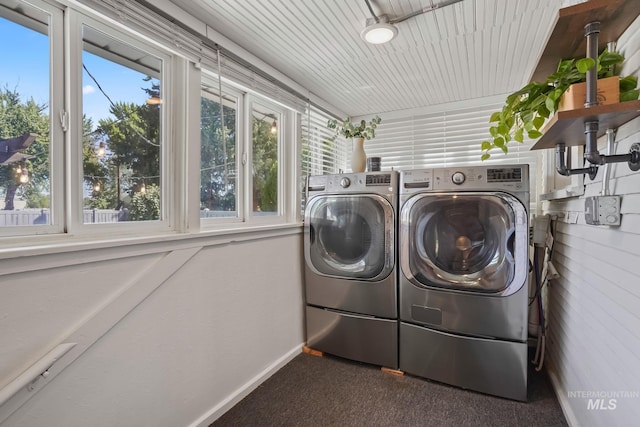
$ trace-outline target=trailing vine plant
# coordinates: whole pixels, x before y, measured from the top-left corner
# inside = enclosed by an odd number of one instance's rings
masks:
[[[481,142],[482,160],[490,159],[490,150],[498,149],[507,155],[508,151],[508,144],[512,141],[523,143],[526,138],[535,140],[542,136],[541,130],[547,119],[557,111],[562,96],[572,84],[586,81],[586,71],[597,65],[597,78],[600,79],[617,75],[617,66],[624,61],[625,57],[616,52],[604,51],[599,56],[597,62],[592,58],[568,59],[560,61],[556,71],[543,82],[532,82],[508,96],[501,110],[493,113],[488,120],[491,124],[489,131],[492,138]],[[620,77],[620,102],[638,99],[639,95],[637,88],[637,77],[633,76]]]

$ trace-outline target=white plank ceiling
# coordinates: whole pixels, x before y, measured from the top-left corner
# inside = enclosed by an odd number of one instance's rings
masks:
[[[361,116],[400,110],[419,108],[513,92],[528,82],[555,22],[559,8],[582,2],[578,0],[467,0],[410,18],[396,25],[399,31],[396,38],[384,45],[371,45],[360,39],[360,33],[371,14],[364,0],[172,0],[170,1],[335,107],[351,116]],[[403,17],[413,12],[439,5],[440,0],[370,0],[375,15],[387,14],[391,19]],[[582,34],[572,34],[567,37],[582,37]]]

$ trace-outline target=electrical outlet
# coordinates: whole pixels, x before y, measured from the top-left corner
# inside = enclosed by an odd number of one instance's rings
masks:
[[[549,215],[536,215],[534,218],[534,223],[532,237],[532,241],[534,246],[543,247],[545,246],[546,241],[551,219]]]
[[[603,225],[616,226],[620,225],[621,219],[620,208],[621,200],[621,196],[593,196],[585,199],[585,223],[592,225]]]

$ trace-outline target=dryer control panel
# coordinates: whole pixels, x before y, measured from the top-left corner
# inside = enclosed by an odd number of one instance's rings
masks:
[[[309,176],[307,183],[307,192],[312,193],[364,193],[393,194],[397,193],[397,183],[398,177],[397,172],[392,171],[388,172],[349,173],[343,174],[319,175]]]

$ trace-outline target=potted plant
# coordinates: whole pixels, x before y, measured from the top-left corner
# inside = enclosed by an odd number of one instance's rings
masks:
[[[375,116],[370,121],[362,120],[356,125],[348,118],[340,122],[334,118],[328,121],[327,127],[334,130],[338,134],[348,139],[352,139],[353,148],[351,160],[352,172],[364,172],[366,165],[366,153],[364,149],[364,139],[369,140],[375,138],[375,130],[377,126],[381,121],[380,116]]]
[[[508,154],[507,144],[513,140],[522,143],[525,137],[535,140],[542,136],[540,130],[548,118],[558,111],[562,97],[573,84],[586,81],[586,72],[594,66],[598,66],[597,77],[600,79],[616,75],[616,66],[624,62],[624,56],[616,52],[605,51],[599,55],[597,62],[591,58],[561,60],[555,73],[549,75],[544,82],[532,82],[508,96],[501,110],[493,113],[489,119],[491,139],[483,141],[481,145],[482,153],[481,160],[490,159],[490,151],[497,148]],[[637,80],[636,76],[628,76],[619,79],[619,102],[638,99]]]

